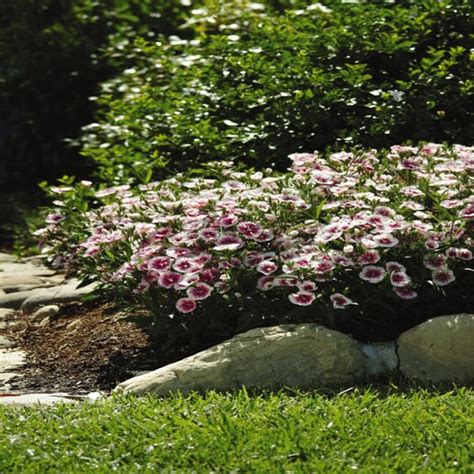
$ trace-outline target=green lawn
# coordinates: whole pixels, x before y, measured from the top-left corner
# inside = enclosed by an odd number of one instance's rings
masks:
[[[233,394],[209,393],[205,396],[193,395],[188,397],[176,396],[167,399],[124,397],[115,397],[94,403],[50,408],[0,408],[0,472],[76,473],[101,472],[211,472],[355,472],[379,473],[458,472],[474,472],[473,407],[474,391],[463,388],[448,392],[411,389],[405,391],[389,390],[384,393],[374,389],[363,389],[330,396],[313,393],[288,393],[249,395],[244,391]]]

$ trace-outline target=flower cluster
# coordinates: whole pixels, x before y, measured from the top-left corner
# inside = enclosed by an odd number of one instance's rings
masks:
[[[182,174],[161,182],[144,184],[135,189],[123,186],[93,191],[92,209],[81,213],[81,238],[72,239],[67,224],[74,218],[68,200],[72,188],[55,188],[57,209],[47,219],[48,226],[40,232],[50,256],[68,261],[90,278],[94,277],[106,287],[141,298],[143,302],[171,301],[179,313],[191,313],[217,295],[227,299],[238,298],[241,278],[252,281],[252,294],[271,294],[299,306],[308,306],[323,301],[339,311],[360,303],[367,287],[382,300],[387,293],[403,300],[416,299],[426,285],[442,290],[456,280],[457,273],[472,269],[474,198],[472,194],[472,177],[474,169],[474,148],[458,145],[447,147],[435,144],[426,144],[418,147],[394,146],[388,151],[340,152],[323,157],[316,153],[299,153],[291,155],[292,166],[287,173],[241,170],[226,162],[209,164],[197,179]]]

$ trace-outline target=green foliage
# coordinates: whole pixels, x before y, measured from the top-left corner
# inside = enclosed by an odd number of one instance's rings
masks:
[[[384,394],[375,389],[355,390],[329,397],[315,393],[248,394],[244,389],[233,394],[176,395],[163,399],[148,397],[114,397],[93,403],[85,402],[76,406],[65,405],[52,408],[30,407],[0,407],[0,471],[12,473],[35,473],[40,472],[63,473],[105,473],[113,471],[121,473],[183,472],[322,473],[345,473],[355,471],[376,473],[415,472],[472,473],[472,450],[469,441],[472,437],[472,390],[458,389],[446,392],[409,389],[405,392],[395,388]]]
[[[138,40],[124,45],[112,43],[107,56],[130,57],[130,66],[120,75],[102,85],[98,122],[84,128],[83,154],[99,163],[101,179],[114,184],[142,177],[152,168],[155,177],[205,161],[220,159],[245,160],[251,165],[262,167],[271,164],[284,168],[284,158],[291,152],[355,145],[382,147],[397,143],[422,140],[470,143],[474,131],[471,119],[472,99],[471,7],[470,2],[425,0],[420,2],[374,3],[325,2],[327,6],[305,7],[308,2],[298,2],[297,9],[286,9],[297,2],[271,2],[282,14],[275,14],[272,7],[254,9],[252,3],[240,2],[239,16],[225,4],[212,11],[212,5],[194,12],[186,24],[195,29],[197,36],[190,40],[174,37],[157,41]]]
[[[81,126],[92,120],[95,104],[88,99],[97,93],[97,84],[113,74],[122,65],[113,57],[103,59],[101,51],[111,35],[120,35],[123,41],[138,34],[145,36],[159,32],[168,35],[175,32],[188,8],[177,0],[3,0],[0,4],[0,116],[2,120],[0,124],[0,183],[8,188],[27,188],[40,179],[53,179],[65,173],[85,173],[91,164],[80,157],[77,148],[68,147],[64,139],[77,137]]]

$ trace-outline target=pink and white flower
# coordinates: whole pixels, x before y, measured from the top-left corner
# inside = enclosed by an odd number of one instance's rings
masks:
[[[190,298],[182,298],[177,301],[176,306],[176,307],[181,313],[185,314],[193,312],[196,309],[197,305],[195,300]]]
[[[227,234],[218,239],[217,245],[212,248],[217,251],[236,250],[244,246],[244,242],[240,238],[236,236],[231,234]]]
[[[435,285],[440,286],[445,286],[455,281],[455,277],[453,272],[447,268],[443,268],[443,269],[433,271],[432,274],[432,280]]]
[[[257,288],[262,291],[267,291],[271,289],[273,285],[274,280],[274,276],[261,276],[257,281]]]
[[[252,239],[258,238],[262,231],[262,227],[258,224],[251,222],[243,222],[237,225],[237,230],[247,238]]]
[[[218,236],[218,234],[217,230],[210,228],[205,228],[207,229],[202,229],[198,234],[198,236],[202,239],[207,242],[211,242],[215,240]]]
[[[310,281],[304,281],[302,282],[297,284],[297,286],[300,291],[307,292],[314,292],[316,289],[316,285],[314,282]]]
[[[471,250],[465,248],[461,248],[457,250],[457,258],[462,259],[460,260],[468,261],[472,260],[473,256],[473,254]]]
[[[195,259],[193,259],[186,257],[181,257],[176,260],[173,265],[173,269],[178,271],[182,273],[197,273],[202,269],[203,265],[202,263],[198,263]]]
[[[446,265],[446,257],[442,254],[431,254],[433,255],[429,255],[424,258],[424,266],[429,269],[431,270],[435,270],[444,268]]]
[[[367,265],[369,266],[365,266],[359,274],[359,277],[363,280],[373,284],[380,283],[385,278],[386,272],[384,268],[379,266]]]
[[[339,293],[335,293],[330,296],[331,303],[332,302],[333,303],[333,307],[336,309],[344,309],[348,306],[355,303],[352,300],[343,295]]]
[[[165,272],[160,274],[158,280],[159,285],[164,288],[168,288],[166,289],[172,288],[177,284],[183,279],[183,275],[179,273],[171,271],[167,271]]]
[[[236,224],[238,222],[238,218],[234,215],[226,215],[221,217],[216,220],[216,225],[219,227],[227,228],[232,226]]]
[[[149,260],[147,264],[147,267],[149,271],[163,271],[169,269],[172,261],[170,257],[164,256],[158,256]]]
[[[316,297],[313,293],[300,291],[299,292],[290,294],[289,297],[290,302],[296,305],[303,306],[308,306],[312,304]]]
[[[212,294],[213,288],[205,283],[197,283],[197,284],[189,288],[188,288],[186,292],[189,298],[196,300],[203,300],[207,298]]]
[[[389,273],[396,272],[407,272],[406,267],[398,262],[393,261],[389,261],[387,262],[386,263],[386,268]]]
[[[380,255],[378,251],[374,249],[375,250],[368,250],[361,254],[358,259],[359,263],[363,265],[367,265],[377,263],[380,259]]]
[[[393,286],[398,287],[404,287],[408,286],[411,282],[411,278],[404,272],[400,271],[396,272],[392,272],[390,275],[390,281]]]
[[[409,300],[414,299],[419,295],[410,287],[393,287],[393,291],[402,299]]]
[[[278,268],[278,264],[277,266],[273,261],[269,260],[264,260],[257,265],[257,271],[265,275],[270,275],[275,272]]]
[[[399,240],[392,235],[390,234],[378,234],[373,237],[373,241],[376,242],[379,247],[384,247],[389,248],[397,246],[399,244]]]

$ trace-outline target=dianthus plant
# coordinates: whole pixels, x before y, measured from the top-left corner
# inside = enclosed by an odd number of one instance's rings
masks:
[[[298,308],[320,320],[324,312],[336,317],[347,310],[372,317],[381,311],[390,311],[435,292],[445,295],[462,280],[461,292],[472,290],[473,262],[472,258],[474,205],[472,182],[474,167],[474,148],[457,145],[450,147],[426,143],[417,147],[393,146],[389,151],[339,152],[324,157],[314,153],[298,153],[290,156],[292,165],[287,173],[279,174],[270,171],[243,170],[227,162],[209,164],[197,177],[181,175],[159,182],[145,184],[133,189],[125,186],[96,190],[86,181],[71,187],[52,187],[57,208],[48,218],[48,226],[39,233],[50,257],[64,262],[86,280],[97,280],[103,289],[150,308],[161,318],[195,318],[207,311],[243,310],[247,303],[260,308],[258,319],[265,318],[265,313],[286,312]],[[79,194],[91,204],[78,206],[77,198]]]

